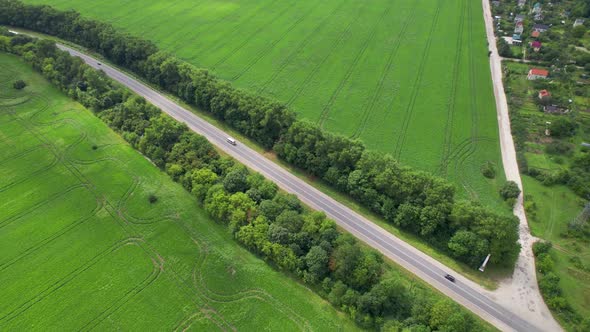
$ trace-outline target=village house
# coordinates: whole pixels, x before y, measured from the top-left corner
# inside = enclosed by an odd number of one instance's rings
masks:
[[[537,14],[541,13],[541,4],[538,2],[534,4],[533,9],[533,13]]]
[[[523,22],[525,19],[525,15],[520,14],[516,14],[518,15],[515,15],[514,22]]]
[[[513,34],[512,39],[512,44],[517,46],[522,44],[522,38],[520,34]]]
[[[526,0],[518,0],[518,6],[519,8],[523,8],[525,6],[526,2]]]
[[[539,52],[542,46],[542,43],[538,41],[533,41],[532,43],[531,41],[531,46],[535,52]]]
[[[543,20],[544,17],[542,13],[538,13],[534,15],[534,21],[539,21]]]
[[[549,73],[547,70],[534,68],[529,70],[527,77],[528,80],[545,79],[548,77]]]
[[[522,34],[524,30],[524,27],[523,22],[517,22],[515,26],[514,33],[517,34]]]
[[[550,98],[551,97],[551,93],[548,90],[544,89],[542,90],[540,90],[538,94],[538,98],[541,100],[545,100]]]
[[[500,1],[498,0],[495,0],[491,1],[491,2],[493,6],[498,6],[500,5]]]
[[[536,24],[533,26],[533,30],[536,31],[541,32],[539,33],[546,32],[549,28],[549,26],[545,24]]]
[[[533,30],[531,34],[532,37],[534,38],[538,38],[540,36],[540,32],[535,30]]]
[[[559,106],[555,105],[548,105],[543,107],[543,111],[546,113],[551,114],[565,114],[569,112],[569,110]]]
[[[579,19],[576,19],[573,25],[573,27],[576,27],[584,24],[585,20],[581,18],[577,18]]]

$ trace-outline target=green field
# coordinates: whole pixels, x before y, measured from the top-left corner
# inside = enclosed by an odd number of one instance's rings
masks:
[[[62,9],[75,9],[87,16],[109,22],[134,34],[154,41],[160,47],[195,65],[209,69],[239,87],[273,97],[286,103],[303,117],[320,124],[326,129],[363,140],[370,148],[390,153],[406,164],[437,173],[456,182],[463,195],[497,205],[496,181],[486,180],[480,173],[480,167],[487,161],[493,161],[500,169],[498,183],[503,179],[499,149],[495,107],[492,91],[481,2],[465,0],[439,0],[301,1],[242,0],[228,1],[199,0],[195,1],[142,1],[138,0],[87,2],[72,0],[29,0],[25,2],[50,4]]]
[[[355,330],[353,323],[308,289],[277,271],[236,244],[224,227],[213,222],[181,186],[173,182],[88,111],[59,92],[16,57],[0,54],[0,244],[0,282],[2,289],[0,300],[0,330],[246,330]],[[13,90],[12,83],[18,79],[24,79],[29,85],[22,91]],[[154,204],[147,199],[152,194],[159,198]]]

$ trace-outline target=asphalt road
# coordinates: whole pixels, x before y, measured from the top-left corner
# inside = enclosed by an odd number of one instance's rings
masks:
[[[99,65],[99,61],[66,46],[58,44],[59,48],[81,58],[92,67],[103,70],[106,74],[135,92],[177,120],[187,124],[190,129],[205,137],[212,143],[242,163],[262,174],[288,192],[295,194],[306,204],[317,210],[323,211],[339,225],[398,264],[407,269],[440,291],[466,307],[501,330],[506,331],[540,331],[544,329],[515,315],[492,299],[482,287],[470,281],[366,219],[308,184],[254,150],[238,142],[235,147],[225,141],[229,135],[151,88],[113,67],[103,64]],[[456,277],[454,284],[443,277],[448,272]]]

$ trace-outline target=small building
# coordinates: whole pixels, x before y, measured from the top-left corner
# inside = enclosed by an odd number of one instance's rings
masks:
[[[549,26],[545,24],[536,24],[533,26],[533,30],[536,31],[541,32],[539,33],[546,32],[549,28]]]
[[[569,110],[559,106],[555,105],[548,105],[543,107],[544,112],[550,114],[565,114],[569,112]]]
[[[542,43],[538,41],[533,41],[532,43],[531,41],[531,46],[535,52],[539,52],[542,46]]]
[[[523,22],[525,19],[525,15],[520,14],[516,14],[518,15],[515,15],[514,22]]]
[[[542,8],[540,3],[538,2],[534,4],[533,9],[533,13],[537,14],[540,13],[541,13]]]
[[[491,2],[493,6],[498,6],[500,5],[500,1],[498,0],[492,0]]]
[[[513,34],[511,41],[512,46],[513,45],[518,45],[516,46],[522,45],[522,38],[520,34]]]
[[[535,68],[533,68],[529,70],[527,77],[528,80],[545,79],[549,76],[549,72],[547,70]]]
[[[573,27],[576,27],[584,24],[585,20],[583,18],[580,18],[576,19],[573,25]]]
[[[533,30],[531,34],[532,37],[534,38],[538,38],[540,36],[540,32],[535,30]]]
[[[525,6],[526,2],[526,0],[518,0],[518,7],[523,8]]]
[[[524,27],[523,22],[517,22],[515,26],[514,33],[517,34],[522,34],[524,30]]]
[[[534,15],[534,21],[541,21],[545,18],[544,17],[542,13],[538,13]]]
[[[539,91],[538,98],[541,100],[545,100],[551,97],[551,93],[547,90],[544,89]]]

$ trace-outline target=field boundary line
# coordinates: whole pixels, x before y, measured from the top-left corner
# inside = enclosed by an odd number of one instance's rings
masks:
[[[426,46],[423,52],[417,75],[413,85],[412,95],[403,117],[402,126],[396,144],[394,151],[394,155],[396,159],[400,160],[408,129],[410,123],[415,103],[417,99],[420,89],[419,90],[423,76],[426,61],[430,52],[430,48],[432,43],[432,36],[438,23],[438,19],[440,15],[442,0],[438,0],[437,5],[428,37]]]

